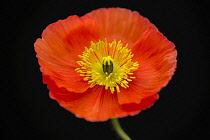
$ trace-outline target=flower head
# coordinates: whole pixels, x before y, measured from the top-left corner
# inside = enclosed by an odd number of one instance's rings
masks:
[[[128,115],[136,115],[142,110],[151,106],[159,97],[157,93],[168,83],[174,73],[176,66],[176,59],[177,53],[174,44],[166,39],[150,21],[143,17],[137,12],[133,12],[129,10],[121,8],[103,8],[91,12],[81,17],[75,16],[70,16],[66,19],[58,21],[49,25],[42,33],[42,39],[37,39],[34,45],[37,56],[43,76],[43,82],[47,84],[50,91],[50,97],[58,101],[61,106],[73,113],[78,117],[91,121],[104,121],[111,118],[124,117]]]
[[[79,73],[81,73],[80,76],[84,76],[84,81],[88,81],[88,84],[90,84],[90,87],[94,87],[95,85],[99,85],[104,86],[106,90],[110,89],[111,93],[114,93],[114,91],[120,92],[120,87],[126,88],[129,87],[128,84],[134,78],[132,72],[138,69],[138,62],[135,62],[135,63],[131,61],[133,56],[133,54],[131,54],[130,50],[127,49],[127,46],[123,46],[123,45],[120,40],[117,43],[115,39],[114,41],[108,44],[107,41],[103,42],[104,41],[98,41],[100,42],[96,43],[91,42],[90,48],[86,48],[82,56],[78,56],[82,58],[82,61],[77,61],[77,63],[82,67],[80,67],[75,70]]]

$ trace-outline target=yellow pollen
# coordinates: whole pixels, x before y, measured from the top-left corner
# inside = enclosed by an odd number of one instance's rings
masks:
[[[107,43],[106,38],[104,42],[99,40],[99,42],[95,43],[91,41],[90,43],[90,47],[89,48],[85,47],[85,49],[82,55],[78,55],[81,59],[81,61],[77,61],[77,62],[80,67],[79,67],[74,70],[81,74],[79,75],[84,77],[83,81],[87,81],[88,85],[89,83],[91,88],[97,85],[103,86],[107,90],[109,89],[113,94],[115,91],[120,92],[120,88],[128,88],[129,86],[129,82],[133,81],[136,78],[133,76],[133,72],[137,70],[139,66],[138,62],[132,62],[132,57],[134,56],[131,51],[127,48],[128,44],[127,43],[124,47],[120,40],[118,42],[115,40],[110,43]]]

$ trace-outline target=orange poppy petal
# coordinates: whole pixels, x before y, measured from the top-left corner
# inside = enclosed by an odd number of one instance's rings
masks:
[[[66,36],[63,36],[67,39],[65,41],[67,42],[69,53],[70,51],[72,56],[73,54],[78,60],[78,55],[82,55],[80,54],[84,51],[84,47],[89,47],[90,45],[90,41],[98,41],[99,37],[98,28],[98,26],[94,20],[90,18],[84,17],[79,18],[81,17],[74,16],[72,18],[71,16],[67,18],[67,19],[60,23],[65,31],[66,32]],[[73,18],[74,17],[74,19],[70,19]]]
[[[42,39],[46,41],[49,45],[52,51],[56,53],[56,55],[58,55],[63,58],[63,57],[72,58],[69,56],[71,56],[77,60],[78,60],[78,55],[82,53],[84,50],[84,46],[88,47],[90,45],[90,41],[95,40],[99,41],[98,40],[99,36],[97,25],[96,25],[94,20],[85,17],[81,18],[77,16],[69,16],[67,19],[61,20],[49,25],[43,32],[42,35]]]
[[[132,115],[135,115],[139,113],[141,111],[152,106],[159,97],[159,95],[157,94],[152,95],[154,96],[150,96],[144,99],[138,104],[137,103],[125,104],[121,106],[124,111],[131,111],[135,113]]]
[[[119,8],[111,8],[105,9],[107,8],[100,8],[102,9],[95,10],[85,15],[85,17],[89,17],[95,19],[99,27],[99,31],[102,38],[102,39],[107,38],[108,42],[110,42],[114,40],[114,39],[118,40],[122,40],[123,43],[128,43],[128,47],[132,47],[132,46],[139,38],[142,33],[150,27],[157,28],[152,24],[151,24],[147,18],[145,18],[135,11],[133,12],[127,9]]]
[[[158,84],[158,75],[156,71],[150,67],[147,67],[142,65],[142,67],[141,67],[136,71],[135,72],[133,76],[136,77],[133,81],[129,83],[129,87],[125,89],[126,88],[121,88],[121,92],[117,93],[118,95],[119,104],[124,104],[135,103],[139,104],[143,99],[153,95],[157,93],[158,92],[160,88]],[[137,75],[138,73],[138,77]]]
[[[76,100],[77,100],[85,95],[81,93],[76,93],[70,92],[66,89],[62,87],[58,87],[54,81],[47,75],[43,75],[43,79],[44,83],[46,83],[48,87],[49,90],[50,88],[50,97],[53,99],[55,99],[61,102],[70,102]]]
[[[73,113],[78,117],[80,118],[84,118],[89,121],[105,121],[111,118],[122,117],[124,117],[128,115],[133,115],[140,111],[134,110],[130,111],[125,108],[125,110],[119,105],[116,94],[111,94],[110,91],[106,90],[102,87],[101,86],[97,86],[93,88],[88,89],[86,92],[82,93],[76,93],[70,92],[64,88],[59,88],[55,83],[53,80],[51,80],[49,76],[44,76],[44,82],[48,84],[48,88],[50,89],[50,97],[53,99],[57,100],[60,105],[66,109]]]
[[[85,120],[92,121],[105,121],[111,118],[122,117],[129,115],[129,112],[122,111],[118,103],[116,94],[111,94],[110,91],[104,89],[104,87],[98,86],[96,86],[96,87],[88,89],[87,91],[83,93],[84,95],[83,97],[78,100],[77,100],[70,102],[61,102],[60,105],[70,111],[74,113],[77,117],[87,119]]]
[[[40,66],[40,70],[42,71],[43,75],[47,75],[51,77],[57,84],[60,87],[64,87],[70,91],[79,92],[84,92],[89,86],[83,79],[83,77],[79,76],[79,74],[75,71],[73,67],[66,65],[60,61],[57,60],[52,58],[50,55],[43,55],[44,56],[38,55],[37,56]],[[79,89],[78,86],[78,85],[80,85]],[[41,54],[40,50],[39,53],[40,54]],[[49,60],[51,61],[46,61]]]
[[[143,77],[149,80],[152,76],[156,75],[156,79],[158,80],[157,86],[160,88],[156,90],[159,90],[167,84],[172,77],[174,73],[176,66],[176,62],[177,52],[175,48],[175,45],[164,36],[157,30],[153,28],[151,28],[144,32],[138,41],[134,46],[132,49],[132,52],[135,52],[133,59],[133,61],[138,61],[140,65],[140,70],[142,69],[149,68],[150,66],[151,71],[153,70],[154,72],[151,72],[148,76],[144,75],[148,69],[144,70],[140,73],[140,72],[135,75],[140,78]]]
[[[134,46],[131,51],[134,53],[133,61],[138,61],[139,65],[139,67],[137,71],[135,71],[133,76],[136,77],[133,81],[129,83],[129,88],[125,89],[122,88],[120,93],[118,93],[118,97],[119,101],[120,104],[137,103],[137,104],[141,102],[142,99],[146,98],[155,94],[156,93],[163,87],[168,83],[174,73],[176,66],[176,57],[177,53],[175,49],[174,48],[174,44],[169,41],[157,30],[153,28],[148,29],[145,33],[144,32],[138,41]]]
[[[77,60],[79,60],[78,54],[80,54],[84,51],[84,47],[89,45],[91,40],[98,40],[98,34],[96,31],[97,27],[92,19],[88,18],[80,18],[76,16],[71,16],[64,20],[61,20],[48,26],[42,33],[42,39],[38,39],[35,43],[35,50],[37,53],[37,58],[39,59],[39,63],[42,71],[44,75],[49,75],[56,83],[60,87],[64,87],[68,90],[74,92],[83,92],[90,86],[85,82],[83,81],[83,77],[79,76],[79,74],[75,72],[75,68],[78,67]],[[82,86],[79,88],[74,88],[79,86],[78,85]]]
[[[118,103],[117,96],[116,94],[111,94],[110,91],[104,90],[104,88],[99,86],[90,89],[83,93],[74,93],[70,92],[64,88],[60,88],[48,77],[50,76],[44,76],[44,81],[48,84],[48,88],[51,89],[50,92],[50,97],[53,99],[57,100],[60,105],[66,109],[73,113],[78,117],[80,118],[84,118],[89,121],[106,121],[107,119],[119,117],[124,117],[128,115],[134,115],[138,114],[141,110],[145,109],[153,105],[154,103],[158,98],[158,94],[154,94],[153,96],[148,97],[144,99],[139,103],[135,103],[119,105]]]
[[[89,121],[105,121],[112,118],[124,117],[128,115],[136,115],[142,110],[152,106],[159,96],[158,96],[157,92],[168,83],[174,73],[176,66],[176,59],[177,53],[174,45],[172,42],[168,41],[148,19],[143,17],[137,12],[133,12],[129,10],[121,8],[103,8],[91,12],[82,17],[75,16],[71,16],[65,19],[49,25],[42,33],[42,39],[37,39],[34,45],[37,56],[43,76],[43,82],[47,84],[50,91],[50,97],[58,101],[61,106],[73,113],[78,117],[83,118]],[[108,43],[112,42],[114,40],[121,40],[123,44],[128,44],[128,48],[131,49],[131,54],[128,55],[131,59],[130,63],[126,63],[126,67],[136,69],[130,72],[128,77],[132,79],[125,79],[124,84],[122,83],[115,87],[112,87],[113,80],[108,83],[99,82],[93,83],[98,77],[94,80],[88,74],[95,72],[95,74],[107,74],[100,71],[105,69],[103,68],[113,68],[112,60],[110,58],[110,66],[108,67],[108,58],[107,63],[98,63],[97,71],[94,71],[89,67],[85,67],[86,63],[90,64],[95,63],[91,58],[90,62],[85,59],[88,56],[93,53],[84,53],[85,47],[89,47],[91,41],[96,42],[100,39],[105,41],[105,37]],[[74,70],[80,66],[77,61],[83,62],[78,55],[84,54],[84,67],[81,68],[81,76]],[[137,66],[135,67],[129,67],[129,64],[133,64],[134,61]],[[111,93],[111,88],[117,88],[114,92]],[[127,49],[125,49],[123,53],[127,54]],[[109,57],[104,56],[100,58],[107,58]],[[96,59],[100,59],[95,54]],[[111,71],[107,71],[110,76]],[[84,70],[90,68],[87,72]],[[86,50],[92,51],[91,48]],[[84,81],[84,80],[91,80],[93,81]],[[105,89],[105,85],[109,87]],[[87,75],[82,75],[85,72]]]

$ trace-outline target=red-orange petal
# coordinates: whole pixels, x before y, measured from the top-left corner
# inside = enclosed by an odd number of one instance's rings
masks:
[[[158,79],[158,83],[159,89],[165,86],[169,81],[172,77],[176,68],[176,62],[177,52],[175,48],[175,45],[170,41],[162,34],[157,30],[153,28],[151,28],[145,32],[142,35],[138,41],[134,46],[131,51],[134,53],[133,61],[138,61],[140,65],[140,70],[141,68],[141,64],[142,64],[146,67],[150,67],[156,71],[158,75],[157,77]],[[137,74],[136,76],[140,78],[145,76],[140,75],[142,74],[140,73],[135,73]],[[153,73],[149,74],[152,75]],[[146,75],[145,78],[147,77]]]
[[[74,113],[77,117],[87,119],[85,120],[92,121],[105,121],[111,118],[115,118],[122,117],[129,115],[129,112],[124,112],[126,111],[121,110],[120,106],[117,100],[117,95],[115,94],[110,94],[110,91],[104,89],[104,87],[100,86],[96,86],[93,88],[91,88],[87,90],[87,91],[82,94],[86,95],[84,96],[78,100],[77,100],[70,102],[61,102],[63,103],[59,104],[68,110]]]
[[[138,61],[139,65],[139,67],[137,71],[135,71],[133,76],[136,77],[133,81],[129,83],[129,88],[125,89],[122,88],[120,93],[118,93],[119,104],[120,103],[121,104],[136,103],[136,104],[140,103],[142,99],[146,98],[155,94],[163,87],[168,83],[174,73],[176,66],[176,59],[177,53],[175,49],[173,48],[175,47],[173,43],[167,40],[167,38],[162,35],[158,30],[153,28],[150,28],[142,34],[137,43],[133,46],[132,51],[134,53],[133,62]]]
[[[138,12],[134,11],[133,12],[127,9],[121,8],[100,8],[102,9],[95,10],[85,15],[85,17],[87,17],[91,18],[95,20],[99,28],[100,35],[102,39],[107,38],[108,42],[110,42],[114,40],[114,39],[118,40],[122,40],[122,42],[127,44],[128,42],[128,47],[132,47],[132,46],[139,38],[142,33],[150,27],[157,28],[151,23],[150,23],[148,19],[141,16]]]
[[[78,118],[83,118],[89,121],[105,121],[111,118],[123,117],[129,115],[133,115],[140,111],[138,110],[128,110],[126,106],[124,110],[121,105],[118,103],[117,94],[111,94],[109,90],[105,90],[103,86],[98,86],[89,89],[83,93],[78,93],[70,92],[64,88],[59,88],[55,83],[53,80],[51,80],[49,76],[44,76],[44,82],[48,84],[48,88],[50,89],[50,97],[53,99],[57,100],[60,105],[69,111],[75,114]]]
[[[35,48],[43,76],[43,81],[47,84],[50,91],[50,97],[58,101],[61,106],[73,113],[78,117],[84,118],[90,121],[104,121],[112,118],[123,117],[129,115],[135,115],[142,110],[152,106],[159,96],[158,96],[157,92],[168,83],[174,73],[176,66],[176,59],[177,53],[172,42],[168,41],[149,20],[143,17],[136,12],[121,8],[103,8],[91,12],[82,17],[71,16],[64,20],[61,20],[48,26],[43,32],[42,39],[38,39],[35,43]],[[132,61],[139,63],[139,67],[132,76],[137,77],[130,82],[128,88],[120,87],[120,92],[111,93],[110,90],[105,90],[104,86],[95,85],[93,88],[89,88],[89,84],[83,80],[84,77],[80,76],[75,70],[79,65],[75,62],[81,59],[77,56],[82,54],[85,46],[88,47],[91,41],[97,42],[99,39],[104,40],[105,37],[109,43],[115,39],[120,40],[125,44],[128,43],[129,47],[134,55]]]
[[[80,93],[69,92],[68,90],[62,87],[58,87],[55,82],[56,81],[54,81],[50,78],[51,77],[47,75],[43,75],[43,78],[44,84],[45,82],[50,90],[50,96],[51,98],[56,100],[60,102],[70,102],[75,100],[79,100],[78,99],[84,96],[84,94]]]
[[[133,115],[135,115],[139,113],[139,112],[152,106],[159,97],[159,95],[157,94],[152,95],[154,96],[150,96],[146,98],[143,99],[143,101],[142,99],[140,103],[135,103],[125,104],[121,105],[122,109],[125,111],[133,112],[132,116]]]
[[[120,105],[118,102],[117,95],[115,94],[111,94],[110,91],[106,90],[101,86],[97,86],[93,88],[88,89],[86,92],[80,94],[78,93],[69,92],[67,89],[57,87],[55,83],[47,76],[45,76],[45,82],[48,83],[48,88],[51,88],[50,97],[53,99],[57,100],[60,105],[69,111],[75,114],[77,117],[86,119],[86,120],[95,122],[98,121],[105,121],[109,119],[114,118],[124,117],[130,115],[135,115],[139,113],[141,111],[153,105],[154,103],[158,98],[158,94],[155,94],[146,98],[142,99],[143,100],[139,103],[133,103]]]
[[[75,72],[75,68],[78,67],[77,60],[79,60],[78,54],[82,54],[84,50],[85,46],[89,46],[91,40],[98,40],[99,36],[95,22],[95,21],[89,18],[80,18],[76,16],[71,16],[66,19],[58,21],[58,22],[51,24],[43,31],[42,35],[42,39],[38,39],[35,43],[35,51],[37,52],[37,56],[42,71],[44,75],[49,75],[56,83],[60,87],[64,87],[68,90],[74,92],[84,92],[89,86],[78,73]],[[80,88],[77,86],[80,85]]]

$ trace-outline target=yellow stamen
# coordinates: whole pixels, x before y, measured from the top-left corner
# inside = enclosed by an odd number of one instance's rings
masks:
[[[91,44],[89,48],[86,47],[85,50],[82,55],[78,56],[83,60],[77,62],[80,67],[75,69],[79,74],[80,72],[80,76],[84,76],[84,81],[87,81],[88,84],[90,84],[90,88],[94,87],[96,85],[104,86],[106,90],[110,89],[111,93],[114,93],[115,91],[120,92],[120,88],[128,88],[129,86],[129,82],[133,81],[136,78],[133,76],[133,72],[137,70],[139,65],[138,62],[132,62],[132,57],[134,56],[128,48],[127,49],[128,44],[127,43],[124,47],[120,40],[118,42],[115,40],[110,43],[107,43],[106,38],[105,41],[100,41],[96,43],[92,42],[89,43]]]

